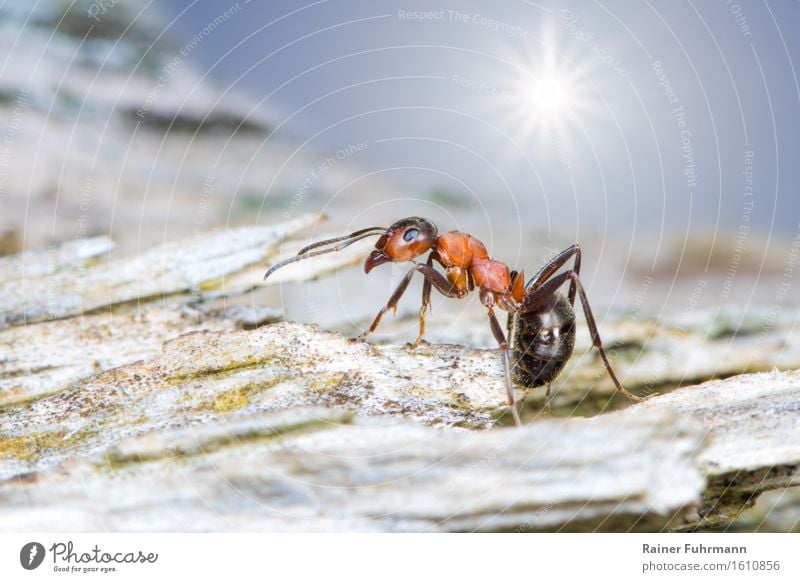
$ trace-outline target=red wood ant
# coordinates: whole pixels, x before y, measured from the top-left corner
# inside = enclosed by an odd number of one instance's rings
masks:
[[[379,265],[390,262],[413,262],[413,268],[405,275],[385,306],[379,311],[368,330],[355,339],[362,340],[376,329],[385,313],[396,306],[417,271],[424,276],[422,303],[419,313],[419,335],[412,347],[417,347],[423,339],[425,331],[425,312],[429,309],[432,287],[449,298],[462,298],[477,287],[482,305],[487,309],[492,332],[502,351],[508,403],[516,426],[521,424],[514,397],[512,380],[527,389],[547,385],[544,408],[549,411],[551,382],[557,377],[572,354],[575,341],[576,319],[574,310],[575,298],[579,295],[592,340],[616,389],[631,400],[643,400],[622,387],[607,358],[591,308],[580,280],[581,248],[576,243],[554,257],[525,285],[523,272],[510,271],[506,264],[490,258],[484,244],[467,233],[452,231],[439,235],[436,226],[425,218],[411,217],[396,222],[388,228],[374,227],[359,230],[348,235],[318,242],[301,249],[297,255],[274,265],[265,274],[264,279],[285,265],[323,254],[339,251],[360,240],[373,236],[380,237],[364,265],[366,274]],[[495,314],[495,307],[508,312],[507,338]],[[559,274],[555,273],[574,257],[572,268]],[[568,281],[569,287],[565,298],[558,290]],[[424,265],[414,261],[429,251]],[[445,269],[444,275],[433,266],[436,261]]]

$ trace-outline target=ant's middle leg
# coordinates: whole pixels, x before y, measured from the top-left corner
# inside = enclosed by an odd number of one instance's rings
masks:
[[[425,328],[426,322],[425,313],[430,307],[430,300],[432,288],[432,284],[427,275],[424,279],[422,295],[422,302],[419,313],[419,334],[415,342],[411,345],[411,349],[417,348],[423,340],[425,333]],[[433,269],[434,253],[431,253],[428,257],[426,266]]]
[[[607,357],[592,310],[578,274],[574,271],[570,270],[553,277],[529,294],[523,307],[523,312],[531,312],[541,307],[565,282],[569,281],[576,287],[587,323],[594,348],[597,348],[605,368],[617,390],[631,400],[640,402],[644,399],[629,392],[620,383]]]
[[[503,358],[504,372],[507,395],[508,406],[511,411],[514,422],[517,427],[522,425],[517,408],[513,388],[511,369],[511,361],[510,350],[501,326],[497,319],[492,306],[484,304],[487,308],[491,327],[493,334],[501,349]]]
[[[414,269],[421,273],[429,283],[443,295],[449,298],[462,298],[467,295],[468,290],[463,288],[452,282],[443,275],[432,266],[417,264]]]
[[[354,339],[359,341],[363,340],[378,327],[383,316],[388,310],[392,309],[396,310],[397,305],[400,299],[407,289],[413,276],[416,272],[416,269],[411,269],[403,278],[385,306],[378,312],[369,329],[358,336]]]

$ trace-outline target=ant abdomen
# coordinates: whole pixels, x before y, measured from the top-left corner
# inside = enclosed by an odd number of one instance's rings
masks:
[[[557,377],[572,354],[575,342],[575,314],[567,298],[556,292],[538,309],[532,312],[513,315],[510,323],[513,366],[512,376],[515,383],[524,388],[533,388],[550,383]]]

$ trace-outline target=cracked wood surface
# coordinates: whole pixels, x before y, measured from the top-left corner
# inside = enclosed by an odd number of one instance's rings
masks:
[[[219,232],[207,238],[171,243],[136,258],[109,260],[112,243],[102,237],[0,259],[2,311],[0,334],[0,528],[10,531],[59,529],[92,530],[580,531],[685,530],[728,525],[764,491],[797,485],[800,462],[800,372],[753,373],[679,389],[616,412],[583,419],[574,403],[589,398],[601,412],[608,410],[608,385],[590,351],[575,356],[556,395],[572,418],[547,420],[537,414],[541,390],[527,398],[528,425],[520,430],[504,428],[505,397],[498,351],[429,343],[413,351],[404,346],[358,343],[306,324],[270,323],[281,313],[267,307],[213,307],[212,301],[257,289],[265,267],[307,243],[300,233],[313,219],[306,216],[281,225]],[[798,349],[794,326],[779,320],[765,332],[756,313],[751,314],[753,333],[738,339],[700,313],[691,323],[608,321],[603,327],[606,342],[616,346],[616,363],[629,387],[651,392],[671,383],[794,363]],[[273,282],[305,281],[353,262],[363,250],[286,267]],[[33,294],[51,288],[64,294]]]
[[[140,256],[102,262],[96,258],[110,248],[110,243],[104,238],[75,241],[44,251],[29,251],[19,256],[0,259],[0,329],[14,326],[77,316],[128,303],[156,301],[176,296],[184,302],[194,302],[244,293],[261,284],[265,262],[276,256],[281,241],[310,227],[321,219],[319,215],[308,214],[273,226],[241,227],[207,232],[191,239],[171,242],[144,252]],[[294,271],[308,279],[353,261],[353,254],[343,253],[330,256]],[[280,279],[268,283],[275,284],[292,276],[291,272]]]
[[[684,529],[728,523],[762,491],[797,484],[800,464],[800,380],[797,373],[756,374],[687,387],[614,413],[591,418],[539,420],[522,429],[465,430],[461,427],[488,429],[505,404],[496,353],[453,346],[427,346],[425,354],[394,346],[372,346],[296,324],[274,324],[250,331],[191,333],[167,343],[158,357],[101,373],[67,392],[4,410],[0,496],[9,527],[40,528],[67,498],[78,529],[182,529],[522,530],[639,530]],[[147,526],[165,491],[188,512],[166,513]],[[128,491],[118,503],[111,481]],[[13,508],[27,498],[27,512]],[[206,516],[190,526],[195,511]],[[250,492],[240,500],[240,487]]]

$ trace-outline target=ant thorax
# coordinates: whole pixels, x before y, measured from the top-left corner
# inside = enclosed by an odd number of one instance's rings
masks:
[[[436,240],[436,252],[441,263],[445,267],[459,267],[465,269],[471,268],[472,264],[475,259],[488,259],[488,253],[483,243],[468,234],[457,231],[450,231],[439,236]]]

